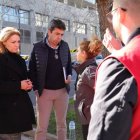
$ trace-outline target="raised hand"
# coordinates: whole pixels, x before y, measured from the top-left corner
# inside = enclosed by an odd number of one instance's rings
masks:
[[[118,50],[122,48],[121,42],[113,36],[113,35],[107,27],[105,34],[104,35],[103,44],[111,54],[114,50],[115,51]]]

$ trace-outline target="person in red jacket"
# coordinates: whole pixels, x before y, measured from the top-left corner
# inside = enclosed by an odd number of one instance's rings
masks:
[[[140,20],[139,16],[140,10],[140,0],[114,0],[112,10],[107,16],[112,25],[118,39],[126,45],[119,50],[114,51],[111,55],[106,58],[98,68],[96,75],[95,92],[94,100],[91,109],[91,118],[88,135],[88,140],[140,140],[140,120],[139,122],[140,114],[140,64],[140,54],[139,56],[140,48]],[[106,37],[104,43],[111,39]]]

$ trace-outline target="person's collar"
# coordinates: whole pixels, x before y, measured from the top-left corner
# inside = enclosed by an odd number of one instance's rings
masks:
[[[85,68],[90,65],[95,64],[96,67],[97,65],[95,59],[95,57],[87,60],[83,63],[79,65],[78,65],[76,69],[77,73],[82,73]]]
[[[48,39],[46,37],[46,43],[50,48],[54,49],[58,49],[59,48],[59,44],[55,47],[57,48],[53,48],[49,43]]]
[[[54,49],[58,49],[59,47],[60,42],[56,47],[57,48],[53,48],[49,43],[48,38],[46,38],[46,43],[50,48]]]
[[[126,44],[128,44],[135,36],[140,35],[140,27],[138,28],[132,33],[128,39],[128,40]]]

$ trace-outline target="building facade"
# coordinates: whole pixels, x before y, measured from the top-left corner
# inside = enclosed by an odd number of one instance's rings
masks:
[[[64,35],[64,40],[68,42],[71,50],[73,50],[77,48],[77,46],[81,40],[88,38],[95,34],[99,36],[100,36],[99,29],[98,13],[97,12],[96,5],[93,4],[89,2],[82,0],[76,0],[78,1],[72,0],[1,0],[0,3],[0,28],[6,27],[7,26],[11,26],[15,27],[19,29],[21,33],[21,45],[20,49],[22,54],[27,54],[28,56],[31,52],[33,46],[32,44],[42,39],[46,34],[49,21],[54,18],[63,20],[65,22],[66,26],[66,31]]]

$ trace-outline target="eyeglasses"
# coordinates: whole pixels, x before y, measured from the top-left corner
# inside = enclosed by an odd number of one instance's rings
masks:
[[[115,9],[106,14],[107,19],[109,23],[112,23],[112,19],[113,17],[112,13],[118,10],[118,8],[119,8],[121,7],[119,7]],[[121,8],[122,9],[120,10],[127,11],[127,9]]]
[[[58,57],[58,49],[55,49],[55,56],[54,54],[55,59],[58,59],[59,55]]]

